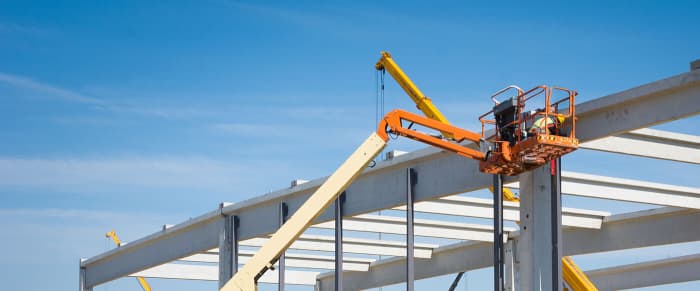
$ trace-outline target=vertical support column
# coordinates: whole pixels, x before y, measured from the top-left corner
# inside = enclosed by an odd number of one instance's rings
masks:
[[[515,269],[516,268],[515,263],[515,256],[514,254],[515,250],[514,241],[509,239],[504,246],[504,276],[505,274],[504,289],[506,291],[514,291],[516,286]]]
[[[520,175],[520,222],[521,234],[518,240],[517,249],[519,261],[519,290],[550,291],[561,290],[561,284],[553,284],[558,281],[561,273],[560,263],[554,264],[555,260],[561,260],[553,254],[553,242],[559,239],[554,237],[558,231],[558,226],[555,233],[555,227],[558,223],[552,220],[556,218],[560,221],[560,211],[554,212],[555,204],[560,205],[560,202],[551,200],[559,200],[558,188],[553,184],[552,173],[553,166],[549,163],[543,166]],[[557,194],[553,195],[554,190]]]
[[[278,260],[278,291],[285,291],[285,253],[283,252]],[[286,203],[282,202],[280,205],[279,212],[280,216],[279,217],[279,223],[280,227],[285,223],[288,213],[288,208]]]
[[[561,225],[561,157],[551,161],[550,172],[551,178],[551,199],[550,203],[551,209],[551,222],[552,244],[552,261],[551,261],[553,273],[552,280],[552,285],[554,290],[562,291],[562,280],[563,276],[562,271],[562,251],[563,247],[561,245],[562,240]]]
[[[406,198],[407,204],[406,208],[407,234],[406,238],[407,244],[406,272],[407,276],[406,285],[407,291],[414,291],[414,275],[415,271],[414,264],[414,196],[414,188],[417,181],[417,174],[415,170],[411,168],[407,168],[407,187]]]
[[[502,175],[493,175],[493,218],[494,216],[493,225],[494,232],[493,245],[493,255],[494,277],[494,291],[503,291],[504,281],[504,268],[503,263],[504,261],[503,242],[503,180]]]
[[[238,217],[227,215],[224,218],[224,226],[220,233],[219,240],[219,288],[223,287],[235,274],[238,269],[238,236],[237,232],[238,226]]]
[[[79,265],[79,291],[90,291],[94,290],[90,287],[86,286],[85,281],[86,283],[86,269]],[[79,261],[82,262],[82,259]]]
[[[343,290],[343,224],[342,220],[343,214],[343,205],[345,201],[345,191],[335,200],[335,290]]]

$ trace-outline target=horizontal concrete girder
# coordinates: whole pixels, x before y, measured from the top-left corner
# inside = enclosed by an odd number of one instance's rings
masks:
[[[700,137],[692,135],[682,134],[652,129],[641,129],[613,136],[587,142],[580,145],[581,148],[644,157],[695,164],[700,164]]]
[[[492,226],[442,221],[438,220],[414,219],[414,235],[419,236],[441,238],[464,240],[487,241],[493,241],[493,230]],[[406,222],[405,218],[388,216],[368,215],[357,215],[359,216],[343,218],[343,230],[406,235]],[[314,225],[313,228],[330,229],[335,229],[334,222],[327,222]],[[516,230],[512,228],[505,228],[506,232]]]
[[[285,189],[235,204],[191,220],[84,261],[80,264],[85,270],[85,284],[87,288],[142,270],[216,247],[219,241],[219,232],[222,227],[223,215],[236,215],[240,220],[239,238],[246,239],[267,235],[278,229],[277,216],[279,202],[288,203],[290,214],[294,212],[325,179],[320,178],[290,189]],[[419,178],[414,190],[416,201],[424,201],[446,196],[485,188],[491,184],[491,177],[478,171],[477,162],[431,148],[423,150],[399,156],[389,161],[377,163],[375,167],[367,170],[347,190],[345,209],[347,216],[352,216],[400,206],[405,203],[405,168],[410,167],[416,170]],[[582,143],[697,114],[700,110],[700,71],[694,71],[651,83],[635,88],[583,103],[578,105],[577,136]],[[320,223],[332,220],[332,211],[326,211],[315,223]]]
[[[317,255],[296,253],[292,252],[287,252],[285,255],[285,265],[288,267],[292,267],[312,269],[325,269],[329,270],[335,268],[335,260],[334,256]],[[374,259],[343,256],[343,269],[350,271],[367,271],[370,264],[375,261]],[[219,263],[219,258],[218,253],[209,253],[197,254],[183,258],[177,261],[191,262],[212,263]],[[239,264],[245,264],[252,256],[256,252],[248,250],[241,250],[239,253]]]
[[[562,193],[564,194],[595,198],[641,203],[652,204],[662,206],[669,206],[700,209],[700,188],[686,187],[660,183],[656,183],[637,180],[596,175],[566,171],[562,171]],[[518,182],[513,182],[505,185],[510,188],[519,188]]]
[[[609,291],[638,288],[700,280],[700,254],[683,256],[632,264],[588,271],[584,272],[600,291]]]
[[[347,253],[387,256],[406,256],[406,246],[405,242],[382,240],[366,239],[343,237],[343,251]],[[303,235],[293,243],[289,249],[311,251],[320,251],[333,252],[335,249],[335,238],[331,236],[307,235]],[[438,247],[437,245],[427,244],[415,244],[415,257],[420,258],[430,258],[433,249]],[[240,246],[248,246],[259,247],[263,245],[267,242],[268,238],[255,238],[240,242]]]
[[[600,229],[568,228],[563,230],[563,255],[573,255],[620,250],[676,243],[700,241],[700,211],[696,210],[671,208],[661,208],[609,216],[605,219]],[[431,260],[415,260],[415,278],[420,279],[473,270],[492,266],[492,244],[484,242],[466,242],[445,246],[435,249]],[[343,286],[349,290],[359,290],[399,283],[405,281],[405,258],[391,258],[373,263],[368,272],[343,272]],[[320,291],[334,291],[334,272],[319,275]],[[518,233],[514,232],[512,238],[517,239]]]
[[[146,270],[129,275],[131,277],[137,277],[171,279],[200,280],[207,281],[218,281],[218,266],[169,263],[151,268]],[[314,285],[319,272],[289,270],[285,270],[285,284],[292,285]],[[257,281],[261,283],[278,283],[278,270],[269,270]]]
[[[482,218],[493,218],[493,204],[492,200],[479,198],[458,196],[451,196],[449,197],[444,197],[434,201],[426,201],[415,204],[415,211],[437,214],[442,214]],[[605,216],[610,214],[606,212],[585,210],[582,209],[562,208],[562,225],[572,227],[591,228],[595,229],[599,228]],[[515,221],[519,221],[519,203],[503,201],[503,216],[504,220]],[[405,206],[394,208],[398,210],[405,210]]]

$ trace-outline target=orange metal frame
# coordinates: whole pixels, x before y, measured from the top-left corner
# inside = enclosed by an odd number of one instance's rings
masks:
[[[472,141],[478,144],[481,138],[480,134],[466,130],[415,114],[401,110],[393,110],[386,115],[378,126],[377,134],[387,142],[389,139],[389,133],[395,134],[451,151],[459,155],[474,159],[481,160],[485,159],[485,154],[477,150],[460,145],[459,142],[466,140]],[[439,131],[440,132],[452,134],[452,141],[433,136],[403,127],[402,121],[406,121]]]
[[[479,117],[482,127],[482,138],[493,143],[496,147],[486,160],[480,164],[480,170],[488,173],[510,175],[516,175],[533,168],[538,167],[550,160],[561,156],[578,148],[578,141],[575,137],[576,120],[575,115],[575,101],[576,91],[558,87],[550,87],[541,85],[524,92],[518,89],[517,102],[517,119],[504,126],[511,126],[515,125],[516,129],[515,135],[516,139],[512,147],[508,141],[503,141],[499,135],[500,131],[494,119],[486,119],[487,116],[493,115],[493,109]],[[557,121],[557,117],[564,117],[567,121],[565,125],[571,129],[566,136],[562,136],[560,130],[564,125],[555,126],[555,131],[551,133],[546,130],[534,136],[525,137],[522,132],[527,132],[527,125],[538,118],[544,118],[546,128],[550,119]],[[526,107],[526,103],[536,97],[544,95],[544,106],[533,115],[527,115],[523,112]],[[567,97],[552,102],[554,92],[565,92]],[[494,125],[494,134],[487,137],[487,125]],[[566,113],[561,105],[568,102]],[[532,158],[531,162],[525,163],[526,157]],[[505,91],[501,90],[497,95]]]
[[[450,151],[472,159],[480,160],[480,171],[492,174],[515,175],[540,166],[548,161],[578,149],[578,141],[575,137],[575,111],[574,107],[576,91],[558,87],[538,86],[528,91],[524,92],[514,85],[498,92],[494,97],[512,88],[517,88],[517,119],[506,126],[516,126],[516,139],[513,145],[499,136],[499,130],[495,120],[485,118],[493,113],[493,109],[478,118],[482,124],[482,130],[481,134],[462,129],[436,120],[401,110],[393,110],[384,117],[378,126],[377,133],[383,140],[388,141],[390,133],[405,137]],[[540,117],[545,118],[545,128],[550,118],[556,121],[557,117],[565,117],[568,121],[565,126],[572,128],[565,137],[559,133],[563,125],[556,125],[553,133],[545,132],[531,136],[522,136],[528,123]],[[544,95],[544,108],[532,115],[523,114],[526,102],[540,95]],[[491,142],[495,147],[488,153],[484,153],[478,150],[461,145],[462,141],[468,140],[478,144],[482,139]],[[413,123],[442,133],[451,135],[451,139],[419,132],[410,128]],[[551,99],[554,92],[564,92],[567,96],[552,103]],[[486,138],[487,125],[494,125],[495,133]],[[567,110],[560,109],[561,105],[568,101],[569,105]],[[403,127],[403,122],[412,123],[407,127]]]

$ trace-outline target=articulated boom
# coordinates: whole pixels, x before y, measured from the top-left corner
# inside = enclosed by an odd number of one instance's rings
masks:
[[[458,144],[465,140],[469,140],[478,144],[481,138],[480,134],[469,131],[425,117],[420,116],[403,110],[393,110],[387,114],[378,126],[377,133],[386,140],[388,140],[388,134],[391,133],[402,136],[453,152],[459,155],[478,160],[483,160],[487,155],[477,150]],[[442,132],[450,134],[453,138],[448,140],[416,131],[403,127],[402,121],[406,121],[412,124],[416,124]]]

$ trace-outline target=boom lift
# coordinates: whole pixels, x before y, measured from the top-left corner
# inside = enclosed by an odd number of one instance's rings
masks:
[[[114,230],[112,230],[108,232],[104,235],[108,238],[111,238],[116,245],[117,247],[121,246],[121,242]],[[151,291],[151,287],[150,286],[145,279],[145,278],[138,276],[140,277],[136,277],[140,285],[144,291]]]
[[[485,133],[478,134],[457,127],[401,110],[394,110],[387,114],[379,124],[376,132],[371,134],[356,150],[308,199],[272,236],[266,244],[262,246],[243,268],[238,271],[231,280],[224,285],[221,290],[226,291],[250,291],[257,290],[257,281],[267,270],[271,269],[280,256],[316,219],[359,174],[386,145],[390,138],[389,134],[394,134],[429,144],[455,153],[462,156],[480,161],[480,170],[489,173],[518,174],[526,168],[521,166],[515,167],[522,159],[521,154],[517,152],[502,152],[511,148],[510,142],[502,142],[499,134],[488,138],[503,144],[495,147],[481,146],[491,150],[481,151],[459,144],[466,140],[483,144],[488,142],[484,137]],[[414,125],[419,125],[426,128],[450,134],[452,138],[446,139],[410,129]],[[520,118],[506,124],[520,123]],[[515,138],[514,148],[520,145]],[[403,123],[409,123],[408,127],[404,127]],[[511,169],[506,172],[502,169]],[[557,156],[553,153],[552,158]]]
[[[411,98],[419,109],[428,117],[446,124],[450,123],[428,97],[424,95],[403,71],[393,59],[390,53],[386,52],[381,52],[381,57],[374,67],[378,70],[387,70],[389,73]],[[569,256],[562,257],[562,269],[565,282],[575,291],[597,291],[596,287],[578,267]],[[516,89],[519,96],[525,93],[517,86],[511,85],[495,93],[491,98],[497,106],[500,102],[496,101],[496,97],[512,89]],[[502,187],[503,199],[513,202],[520,202],[519,198],[513,194],[510,189]],[[488,189],[493,193],[495,188],[492,186]],[[443,136],[450,137],[443,132]]]
[[[318,217],[359,174],[386,145],[392,134],[423,142],[468,158],[479,160],[479,168],[482,172],[499,175],[515,175],[544,164],[549,160],[554,159],[574,150],[578,147],[578,141],[575,137],[574,99],[576,92],[560,88],[554,89],[570,93],[567,97],[553,103],[549,103],[554,90],[545,86],[539,86],[534,89],[498,104],[490,111],[479,118],[482,124],[481,134],[465,130],[434,119],[424,117],[402,110],[391,111],[380,122],[376,132],[372,133],[351,155],[270,238],[256,253],[220,290],[225,291],[250,291],[257,290],[257,281],[267,270],[271,269],[280,256]],[[525,102],[537,96],[546,96],[543,109],[525,114]],[[539,132],[528,132],[526,128],[538,118],[545,118],[544,126],[547,130]],[[418,107],[429,112],[439,112],[426,97]],[[441,132],[443,137],[420,132],[412,129],[414,125]],[[546,121],[560,116],[571,119],[566,130],[564,124]],[[464,140],[480,144],[480,151],[463,145]],[[566,112],[558,107],[564,103],[569,104]],[[418,89],[411,83],[405,83],[410,88]],[[494,120],[485,118],[490,114],[494,114]],[[492,125],[493,131],[486,132]],[[503,189],[500,184],[495,189]]]

